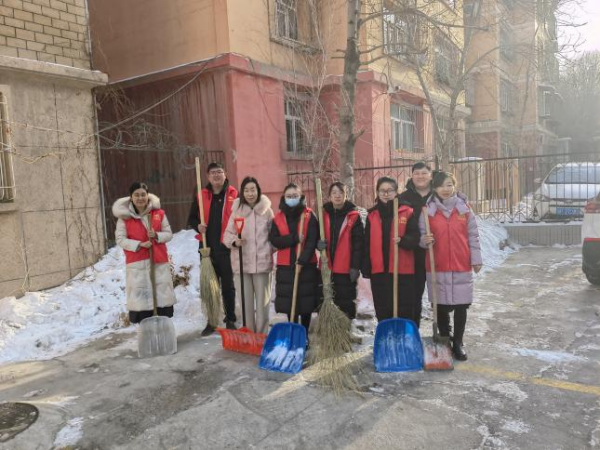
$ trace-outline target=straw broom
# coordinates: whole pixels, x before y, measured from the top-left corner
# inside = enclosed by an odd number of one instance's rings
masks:
[[[202,233],[202,238],[203,248],[200,249],[201,258],[200,277],[200,298],[208,320],[208,324],[214,328],[218,327],[221,310],[220,297],[221,299],[220,286],[210,256],[210,249],[207,245],[206,233]],[[202,195],[202,187],[200,165],[200,159],[195,157],[198,198],[201,224],[205,225],[203,200]]]
[[[348,390],[356,391],[358,387],[352,373],[352,366],[346,358],[347,353],[352,350],[351,341],[351,321],[337,306],[334,302],[334,292],[330,269],[328,263],[326,250],[321,250],[321,271],[323,286],[324,301],[319,311],[319,317],[315,331],[317,339],[313,350],[309,355],[309,360],[315,367],[319,374],[318,377],[324,385],[331,387],[336,395]],[[321,183],[320,178],[315,179],[321,240],[325,236],[324,229]]]

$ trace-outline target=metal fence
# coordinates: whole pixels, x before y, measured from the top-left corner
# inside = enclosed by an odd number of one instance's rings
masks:
[[[459,190],[466,194],[475,213],[481,217],[494,219],[503,222],[524,222],[576,220],[582,217],[585,203],[600,193],[600,153],[569,153],[485,159],[470,157],[452,161],[449,169],[457,178]],[[384,175],[398,180],[401,191],[410,177],[413,161],[403,161],[403,164],[375,167],[355,167],[355,203],[368,208],[374,204],[376,180]],[[307,195],[308,202],[312,205],[314,201],[314,188],[313,175],[309,170],[299,171],[291,170],[288,174],[289,181],[297,183]],[[325,190],[332,181],[339,179],[337,171],[328,171],[321,177]]]

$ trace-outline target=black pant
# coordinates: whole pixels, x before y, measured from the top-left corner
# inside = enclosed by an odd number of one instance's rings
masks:
[[[138,323],[145,319],[153,316],[153,310],[148,311],[129,311],[129,319],[131,323]],[[168,307],[157,307],[157,316],[173,317],[174,311],[174,306]]]
[[[221,287],[223,301],[223,305],[225,317],[224,322],[236,322],[235,307],[235,288],[230,256],[229,252],[222,252],[212,253],[211,251],[211,259],[213,266]]]
[[[300,323],[305,327],[307,336],[308,336],[309,328],[311,322],[312,314],[301,314],[303,315],[298,315],[295,320],[296,323]],[[291,322],[291,317],[289,313],[288,316],[288,321]]]
[[[466,325],[467,315],[467,310],[470,305],[438,305],[438,311],[437,318],[439,331],[441,336],[448,336],[452,328],[450,325],[450,313],[454,311],[454,334],[453,341],[462,344]]]
[[[371,275],[371,285],[374,304],[377,319],[380,321],[393,317],[393,307],[394,303],[393,294],[393,275],[388,273]],[[398,317],[409,319],[414,321],[416,316],[415,309],[414,280],[414,275],[398,275]]]
[[[415,292],[414,315],[414,320],[419,328],[422,312],[422,300],[426,284],[426,254],[424,249],[417,249],[414,251],[415,273]]]

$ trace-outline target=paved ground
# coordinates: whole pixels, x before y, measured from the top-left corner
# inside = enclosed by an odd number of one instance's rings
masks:
[[[200,338],[197,333],[180,339],[178,355],[147,360],[137,360],[133,335],[113,335],[52,361],[16,364],[0,367],[0,401],[24,401],[40,407],[39,421],[14,439],[1,445],[8,449],[47,449],[51,448],[110,449],[286,448],[407,449],[570,449],[600,448],[600,289],[587,284],[580,270],[580,248],[526,248],[511,256],[501,270],[488,274],[477,283],[478,304],[471,308],[466,339],[470,359],[449,373],[378,374],[373,372],[372,355],[367,344],[359,355],[357,378],[362,393],[338,397],[319,387],[310,368],[293,377],[259,371],[255,358],[223,351],[218,337]],[[421,326],[428,332],[430,321]]]

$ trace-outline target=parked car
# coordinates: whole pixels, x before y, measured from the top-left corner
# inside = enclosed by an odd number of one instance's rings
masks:
[[[600,285],[600,194],[596,198],[588,202],[585,208],[582,226],[582,268],[589,282],[595,285]]]
[[[543,180],[533,196],[536,215],[541,219],[550,218],[581,218],[587,201],[596,197],[600,192],[600,163],[587,162],[557,164]]]

